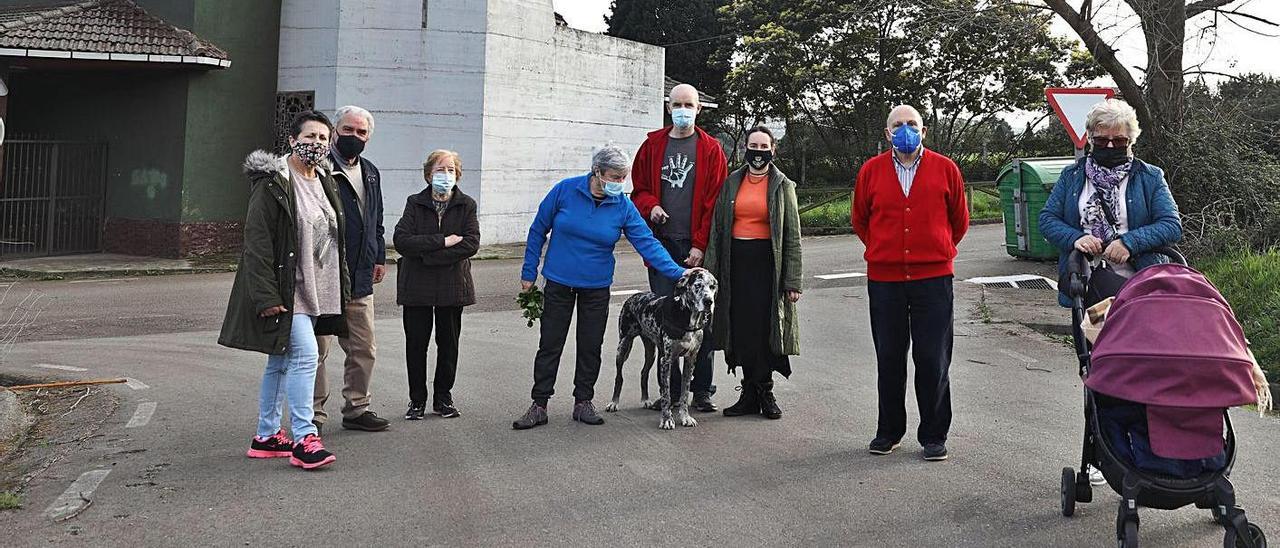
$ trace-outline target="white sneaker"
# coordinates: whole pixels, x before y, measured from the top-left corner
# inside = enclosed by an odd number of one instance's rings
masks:
[[[1087,469],[1090,484],[1096,486],[1104,485],[1107,483],[1105,478],[1099,469],[1089,465]]]

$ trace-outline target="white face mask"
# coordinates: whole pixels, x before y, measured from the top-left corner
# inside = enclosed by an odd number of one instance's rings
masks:
[[[697,111],[692,108],[677,108],[671,110],[671,117],[674,125],[681,129],[687,129],[693,126],[695,122]]]
[[[438,194],[445,194],[449,192],[454,188],[456,181],[456,177],[453,173],[443,172],[435,172],[432,176],[431,184],[433,191]]]

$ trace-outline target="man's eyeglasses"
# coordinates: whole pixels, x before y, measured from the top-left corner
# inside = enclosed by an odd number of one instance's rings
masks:
[[[1124,136],[1114,137],[1097,136],[1090,139],[1094,147],[1103,148],[1113,147],[1116,148],[1122,148],[1127,147],[1130,143],[1130,139]]]

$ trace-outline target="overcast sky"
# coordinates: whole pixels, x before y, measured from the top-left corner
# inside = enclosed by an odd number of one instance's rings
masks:
[[[1231,74],[1259,72],[1280,76],[1280,37],[1280,29],[1237,18],[1244,25],[1273,36],[1260,36],[1227,22],[1221,23],[1216,43],[1189,41],[1184,61],[1188,67],[1204,62],[1202,69]],[[553,0],[556,9],[572,27],[593,32],[605,32],[604,16],[612,0]],[[1103,34],[1110,39],[1119,39],[1120,59],[1127,65],[1145,65],[1145,47],[1140,28],[1116,28]],[[1233,6],[1246,13],[1280,23],[1280,0],[1243,0]],[[1123,2],[1119,0],[1094,0],[1099,7],[1100,19],[1115,12]],[[1058,18],[1053,28],[1059,35],[1076,37],[1070,28]],[[1206,14],[1193,19],[1195,25],[1188,26],[1188,38],[1190,41],[1197,25],[1210,22],[1210,15]]]

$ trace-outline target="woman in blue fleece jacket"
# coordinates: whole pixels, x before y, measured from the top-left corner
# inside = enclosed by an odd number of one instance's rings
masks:
[[[608,144],[593,156],[591,174],[568,178],[558,183],[542,201],[529,231],[521,281],[522,289],[528,291],[536,281],[544,244],[547,253],[542,268],[545,285],[539,347],[534,362],[533,404],[525,414],[513,423],[514,429],[529,429],[547,423],[547,403],[553,392],[560,359],[576,305],[578,311],[576,340],[577,344],[573,420],[598,426],[604,422],[593,406],[594,386],[599,373],[615,263],[613,251],[621,235],[625,235],[642,257],[670,279],[677,280],[686,270],[677,265],[651,231],[631,201],[622,196],[624,182],[630,169],[630,157],[622,149]]]

